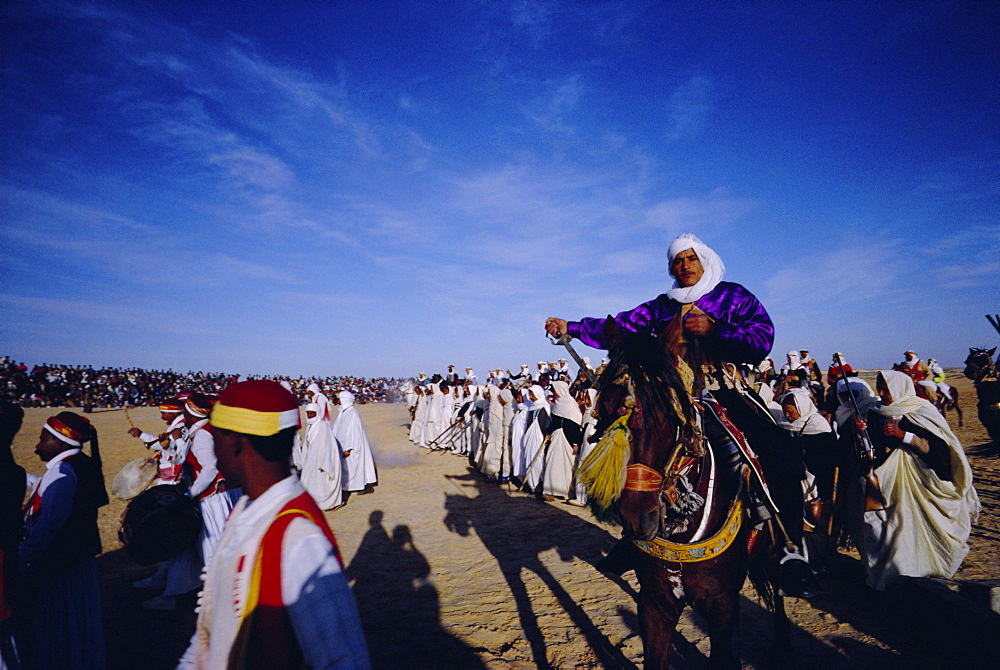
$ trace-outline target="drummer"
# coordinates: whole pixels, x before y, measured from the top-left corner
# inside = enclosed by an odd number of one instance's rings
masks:
[[[154,484],[181,484],[182,467],[188,453],[188,428],[185,422],[184,401],[176,398],[167,400],[160,404],[161,417],[168,426],[167,431],[159,436],[155,436],[133,427],[128,430],[129,434],[140,439],[150,448],[157,452],[155,457],[158,461],[158,476]],[[188,550],[162,563],[154,574],[133,582],[134,588],[160,591],[160,594],[143,601],[142,606],[148,610],[173,611],[177,606],[177,597],[192,591],[200,586],[200,574],[203,563],[201,547],[192,545]]]
[[[156,452],[154,456],[158,464],[158,477],[154,485],[174,483],[180,479],[182,467],[187,454],[187,428],[185,424],[182,401],[177,398],[171,398],[160,403],[159,407],[161,419],[167,424],[167,431],[158,435],[154,435],[133,426],[127,431],[131,436],[139,439],[150,449]]]
[[[299,421],[298,400],[273,380],[253,380],[231,385],[223,391],[210,415],[219,467],[226,479],[246,491],[231,513],[214,557],[207,569],[195,634],[178,668],[243,667],[247,662],[262,667],[367,668],[370,664],[355,602],[346,579],[335,540],[321,510],[290,469],[289,460]]]

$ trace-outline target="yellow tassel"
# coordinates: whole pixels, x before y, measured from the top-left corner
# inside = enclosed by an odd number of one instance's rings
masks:
[[[590,454],[582,461],[578,473],[578,480],[588,488],[588,494],[600,507],[607,508],[621,496],[625,484],[628,462],[631,450],[631,436],[628,424],[631,414],[631,409],[611,424]]]

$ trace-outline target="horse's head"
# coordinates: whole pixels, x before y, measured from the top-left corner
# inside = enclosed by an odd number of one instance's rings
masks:
[[[605,335],[609,348],[609,361],[598,383],[596,436],[601,436],[621,417],[628,415],[627,425],[631,437],[625,487],[618,501],[618,519],[631,538],[647,540],[656,537],[662,524],[660,499],[664,469],[678,439],[688,440],[693,434],[693,406],[676,367],[676,360],[669,350],[668,334],[660,338],[632,333],[619,333],[614,320],[609,317],[606,322]]]
[[[970,348],[970,352],[965,362],[964,376],[975,381],[980,379],[995,368],[992,359],[997,347],[987,350],[984,348]]]

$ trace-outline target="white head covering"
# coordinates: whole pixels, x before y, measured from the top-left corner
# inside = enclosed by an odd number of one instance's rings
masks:
[[[569,420],[579,425],[582,424],[582,414],[578,405],[570,393],[569,384],[564,381],[555,381],[551,383],[557,397],[552,408],[552,414]]]
[[[305,412],[313,412],[317,415],[313,417],[308,417],[307,413],[307,423],[311,425],[318,421],[322,420],[321,411],[319,405],[314,403],[310,403],[305,406]]]
[[[840,379],[837,383],[837,392],[839,404],[835,414],[836,421],[839,426],[844,426],[851,420],[853,413],[853,406],[848,395],[847,388],[849,384],[852,393],[856,400],[863,419],[866,419],[870,409],[879,404],[879,399],[867,382],[858,377]]]
[[[528,396],[525,401],[529,403],[529,410],[535,410],[541,408],[548,408],[549,404],[544,389],[539,385],[533,385],[528,388],[528,392],[535,396],[535,400],[531,400]]]
[[[319,407],[318,413],[320,418],[326,421],[330,420],[329,400],[321,390],[318,384],[314,382],[308,385],[307,392],[313,395],[313,399]]]
[[[799,418],[789,422],[783,415],[776,421],[781,428],[798,435],[812,435],[832,432],[832,428],[825,418],[819,413],[808,391],[804,389],[795,389],[782,396],[780,404],[784,404],[785,400],[791,398],[794,402],[796,408],[799,413]]]
[[[963,492],[971,486],[972,474],[960,442],[951,429],[946,420],[930,402],[916,395],[914,384],[911,377],[899,371],[881,371],[877,374],[882,377],[894,401],[888,405],[880,405],[874,408],[875,412],[886,417],[905,417],[915,425],[928,431],[943,440],[950,448],[953,480],[957,489]]]
[[[671,265],[678,254],[688,249],[693,249],[702,265],[704,272],[701,278],[695,285],[688,287],[681,287],[675,279],[673,288],[667,291],[668,297],[681,303],[693,303],[714,289],[723,278],[726,270],[721,258],[710,248],[702,242],[693,234],[685,233],[676,238],[671,244],[668,250],[669,261]]]
[[[787,364],[788,371],[793,371],[799,369],[801,366],[801,360],[798,352],[793,350],[788,352],[787,356],[788,360]]]
[[[339,392],[337,396],[340,402],[340,411],[344,411],[346,409],[354,405],[355,396],[349,391],[344,390]]]

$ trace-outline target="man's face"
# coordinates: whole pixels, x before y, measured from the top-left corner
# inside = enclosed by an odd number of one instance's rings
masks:
[[[671,264],[671,273],[675,278],[680,286],[685,287],[693,286],[699,282],[704,273],[704,269],[699,258],[693,249],[687,249],[677,254]]]
[[[793,399],[789,399],[782,402],[782,411],[787,421],[792,422],[796,420],[801,416],[797,408]]]
[[[161,411],[161,420],[168,424],[172,423],[180,413],[175,411]]]
[[[40,435],[38,444],[36,445],[35,452],[44,463],[49,461],[63,451],[73,447],[55,437],[47,430],[43,428]]]
[[[316,417],[317,416],[317,412],[310,410],[306,410],[306,415],[308,419],[312,419]]]
[[[911,352],[907,352],[905,355],[905,360],[909,362],[911,362],[916,359],[916,355],[915,354]]]
[[[211,431],[214,439],[214,449],[217,461],[217,467],[219,471],[228,482],[241,485],[239,463],[236,453],[236,448],[240,435],[232,431],[212,427]]]
[[[881,377],[877,380],[876,391],[881,400],[883,405],[891,405],[893,402],[893,398],[889,390],[887,385]]]

